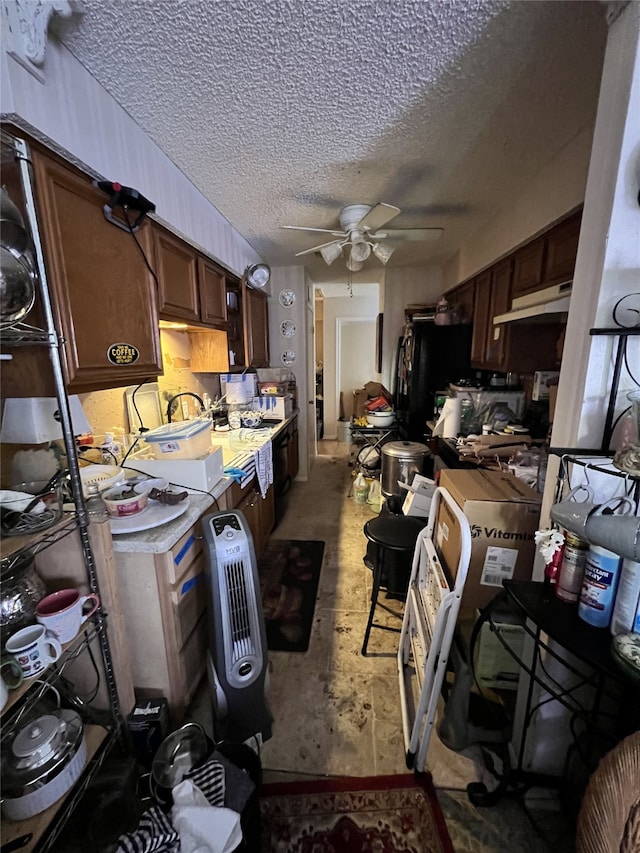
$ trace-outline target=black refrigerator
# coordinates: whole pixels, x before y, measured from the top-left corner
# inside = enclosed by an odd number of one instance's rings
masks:
[[[395,397],[395,405],[400,438],[423,443],[430,432],[425,423],[434,419],[436,393],[447,389],[450,382],[471,378],[473,373],[470,365],[472,330],[472,325],[437,326],[433,321],[412,321],[406,325],[403,334],[398,343]]]

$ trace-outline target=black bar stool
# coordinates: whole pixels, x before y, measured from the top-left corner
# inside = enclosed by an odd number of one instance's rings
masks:
[[[385,562],[389,551],[406,557],[406,583],[404,587],[405,595],[409,580],[413,554],[417,538],[426,525],[426,520],[422,518],[389,514],[382,514],[367,521],[364,527],[364,533],[368,540],[376,546],[376,558],[373,562],[373,584],[370,610],[361,653],[366,656],[371,627],[399,632],[399,628],[374,623],[375,610],[378,603],[378,597],[386,567]]]

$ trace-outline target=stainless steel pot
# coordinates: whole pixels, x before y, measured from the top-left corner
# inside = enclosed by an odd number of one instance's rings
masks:
[[[398,484],[398,480],[409,485],[415,473],[423,473],[427,457],[431,454],[428,447],[420,443],[408,441],[396,441],[383,445],[382,450],[381,485],[383,495],[387,498],[394,495],[400,497],[404,497],[406,493]]]
[[[35,569],[31,552],[24,552],[15,562],[3,561],[1,569],[0,606],[0,640],[3,647],[10,635],[24,627],[36,622],[36,605],[47,593],[47,588]]]
[[[5,329],[11,327],[23,319],[33,306],[35,299],[35,274],[27,255],[17,256],[3,245],[0,248],[0,328]]]
[[[197,723],[187,723],[166,737],[159,746],[152,763],[150,777],[150,783],[151,791],[156,801],[162,805],[170,805],[172,801],[171,796],[171,789],[182,781],[186,774],[200,766],[211,753],[214,746],[207,736],[202,726]]]
[[[2,809],[4,816],[12,820],[25,820],[43,811],[66,794],[79,778],[85,765],[87,753],[81,718],[74,710],[62,709],[36,718],[28,723],[9,739],[2,753]]]

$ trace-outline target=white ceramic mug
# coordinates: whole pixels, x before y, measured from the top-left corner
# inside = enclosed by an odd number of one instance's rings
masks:
[[[55,636],[47,632],[43,625],[30,625],[13,634],[7,641],[5,647],[7,651],[15,657],[22,670],[24,678],[30,678],[40,673],[59,658],[62,652],[60,643]]]
[[[54,635],[60,643],[65,643],[73,639],[78,633],[82,625],[96,611],[100,604],[99,597],[94,594],[82,595],[78,589],[64,589],[47,595],[36,605],[36,613],[37,621],[45,627],[47,631]],[[84,609],[88,603],[90,609]]]

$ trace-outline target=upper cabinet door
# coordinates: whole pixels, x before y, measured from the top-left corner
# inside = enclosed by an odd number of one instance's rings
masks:
[[[471,366],[480,368],[484,367],[488,336],[490,331],[491,319],[489,315],[491,304],[491,271],[486,271],[475,278],[475,293],[473,319],[473,327],[471,357]]]
[[[225,329],[227,325],[226,286],[224,274],[210,262],[200,257],[198,263],[198,274],[200,305],[200,316],[203,323]]]
[[[246,318],[247,318],[245,335],[248,364],[253,367],[269,367],[268,307],[268,300],[265,294],[247,287],[245,291]]]
[[[543,274],[544,265],[545,241],[542,237],[535,240],[515,253],[513,279],[511,292],[514,299],[539,289],[543,286],[544,278]],[[509,311],[509,305],[505,310]]]
[[[509,311],[511,299],[511,281],[512,263],[511,259],[506,259],[492,268],[491,273],[491,294],[489,312],[489,320],[484,367],[488,369],[493,369],[501,371],[505,369],[505,361],[507,338],[511,331],[507,324],[499,325],[493,325],[493,317]]]
[[[554,228],[547,236],[547,250],[545,262],[544,283],[550,285],[567,281],[572,279],[574,272],[581,222],[581,214],[577,214]]]
[[[64,339],[63,362],[69,391],[85,391],[124,386],[162,373],[155,283],[131,234],[107,222],[102,214],[106,196],[93,185],[90,177],[34,149],[32,155],[35,170],[38,217],[43,239],[47,273],[56,320]],[[151,227],[147,223],[135,234],[149,261],[153,262]]]
[[[168,320],[181,319],[187,321],[200,322],[198,290],[198,257],[193,249],[186,243],[156,227],[154,231],[156,266],[158,281],[158,298],[160,318]]]

